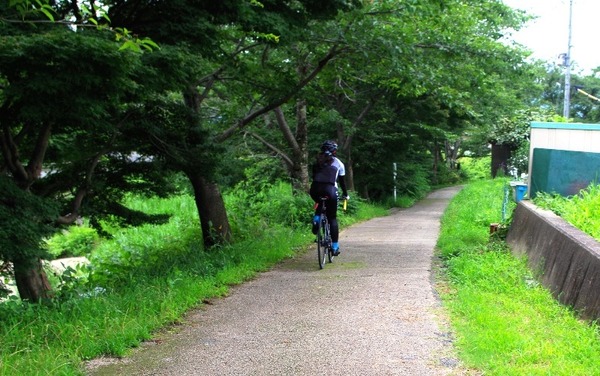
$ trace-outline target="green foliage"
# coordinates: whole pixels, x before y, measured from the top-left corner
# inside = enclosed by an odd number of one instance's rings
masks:
[[[43,199],[19,188],[6,176],[0,174],[0,260],[7,261],[18,259],[25,260],[44,256],[45,252],[39,245],[42,237],[51,235],[59,229],[53,225],[58,213],[58,206],[53,200]]]
[[[46,240],[46,247],[48,248],[48,252],[55,258],[59,258],[81,256],[85,256],[90,254],[99,241],[99,237],[96,230],[87,226],[82,225],[82,226],[75,225],[68,228]]]
[[[514,167],[517,171],[517,175],[519,178],[522,173],[528,174],[529,170],[529,162],[530,142],[526,141],[521,143],[517,149],[512,152],[512,155],[508,162],[509,166]]]
[[[117,286],[129,284],[135,275],[152,277],[163,274],[167,274],[203,250],[197,246],[199,239],[199,227],[197,210],[192,196],[172,196],[166,199],[135,197],[129,197],[127,203],[133,208],[154,215],[160,214],[169,215],[171,219],[165,224],[156,224],[150,223],[135,227],[124,228],[105,226],[105,230],[111,234],[111,238],[103,242],[98,246],[90,257],[93,266],[92,277],[92,282],[102,286]]]
[[[597,365],[600,360],[600,341],[597,325],[581,322],[577,317],[576,313],[558,303],[549,291],[541,286],[528,268],[526,260],[512,255],[504,242],[490,239],[488,223],[497,221],[496,209],[502,200],[497,193],[504,182],[499,179],[475,182],[468,185],[453,199],[444,215],[438,246],[444,259],[445,286],[441,287],[442,299],[450,314],[450,318],[456,338],[455,344],[465,365],[482,373],[493,375],[532,375],[565,374],[580,375],[597,374]]]
[[[488,135],[488,142],[496,144],[509,145],[513,148],[517,148],[521,143],[528,140],[530,131],[530,123],[533,119],[533,116],[530,112],[521,110],[522,111],[517,111],[509,117],[505,117],[498,119],[493,125],[491,131]]]
[[[591,97],[598,97],[600,94],[600,79],[595,71],[587,76],[582,76],[576,72],[571,72],[571,89],[570,112],[571,122],[592,123],[600,123],[600,102]],[[547,101],[549,109],[554,113],[554,117],[535,119],[539,121],[566,122],[569,120],[563,117],[564,91],[564,86],[556,83],[563,83],[565,71],[562,67],[554,65],[547,65],[544,70],[544,74],[540,76],[540,82],[544,89],[542,96]]]
[[[123,356],[131,348],[150,338],[160,328],[179,321],[189,309],[199,306],[204,300],[226,295],[230,286],[244,281],[269,268],[279,261],[304,251],[314,238],[308,227],[310,215],[296,219],[285,213],[285,206],[289,204],[291,211],[312,210],[312,204],[307,196],[293,195],[289,185],[279,183],[265,187],[265,192],[246,192],[241,189],[227,194],[228,207],[240,230],[253,229],[258,222],[262,226],[234,244],[225,245],[206,251],[199,247],[197,213],[191,196],[175,196],[167,198],[128,196],[125,205],[151,214],[163,213],[171,215],[171,221],[162,225],[148,225],[136,228],[106,228],[114,235],[113,239],[102,239],[98,248],[93,251],[90,267],[69,268],[61,276],[56,287],[57,297],[47,305],[33,305],[13,298],[0,303],[0,374],[38,374],[40,369],[51,370],[53,374],[70,375],[81,375],[81,361],[104,355]],[[344,225],[387,213],[383,209],[369,205],[357,198],[343,218]],[[251,200],[254,210],[249,210],[246,200]],[[296,223],[298,227],[294,229],[283,225]],[[273,212],[278,218],[271,218]]]
[[[460,164],[461,171],[466,175],[469,180],[482,180],[491,178],[491,156],[487,156],[485,157],[480,157],[476,158],[470,157],[463,157],[458,160]]]
[[[423,198],[431,189],[430,171],[425,165],[417,163],[404,163],[399,166],[398,171],[398,177],[396,181],[398,185],[398,191],[402,194],[406,194],[417,199]]]
[[[449,167],[447,163],[445,163],[438,166],[438,169],[434,181],[436,186],[443,186],[454,185],[458,184],[464,180],[465,180],[465,175],[462,171],[455,169]],[[418,197],[420,198],[424,196]]]
[[[565,197],[555,194],[541,192],[537,193],[533,201],[536,205],[554,212],[568,222],[582,231],[600,241],[600,185],[592,184],[585,189],[581,190],[579,194],[571,197]]]
[[[60,214],[72,212],[75,192],[95,192],[87,195],[81,212],[90,217],[91,223],[96,223],[99,217],[118,214],[121,218],[140,219],[133,212],[115,204],[129,190],[150,191],[170,186],[164,183],[167,177],[156,159],[153,163],[148,159],[132,160],[133,148],[142,148],[116,139],[116,132],[122,125],[117,126],[115,118],[126,117],[124,98],[135,99],[140,91],[132,79],[139,69],[139,59],[135,54],[118,52],[114,43],[101,34],[76,33],[62,28],[41,29],[36,33],[17,33],[4,36],[0,49],[0,69],[3,81],[1,100],[6,137],[12,137],[20,142],[3,148],[3,155],[13,162],[2,165],[13,168],[24,161],[17,160],[24,155],[36,160],[40,159],[38,167],[46,172],[33,183],[28,193],[51,200],[58,206],[53,219],[47,219],[54,223]],[[43,129],[51,129],[47,149],[42,149],[43,143],[37,143]],[[38,243],[47,235],[40,231],[38,235]],[[13,179],[22,176],[16,171],[11,171]]]
[[[68,9],[66,13],[62,7],[56,7],[56,4],[52,4],[47,0],[11,0],[8,5],[9,8],[13,8],[19,16],[23,24],[33,24],[38,18],[43,17],[52,22],[59,21],[55,26],[59,28],[69,24],[73,29],[78,28],[85,28],[89,26],[93,26],[99,31],[108,31],[113,33],[116,41],[122,43],[119,50],[131,50],[135,52],[152,51],[160,48],[157,44],[148,37],[140,38],[133,32],[125,28],[109,26],[111,22],[105,6],[91,3],[91,9],[86,4],[80,3],[66,7]],[[17,20],[11,20],[13,24]]]
[[[504,198],[504,191],[507,183],[506,179],[497,178],[493,180],[484,180],[476,181],[468,185],[456,195],[448,207],[441,220],[442,228],[438,243],[441,257],[445,259],[456,257],[462,252],[477,248],[485,244],[489,241],[490,224],[495,223],[506,225],[502,223],[502,209]]]
[[[244,238],[253,237],[256,232],[269,227],[282,225],[293,229],[307,228],[313,211],[313,201],[307,193],[301,192],[292,193],[291,185],[283,182],[278,182],[270,184],[264,182],[261,188],[254,187],[251,180],[243,181],[233,189],[226,202],[227,207],[230,208],[230,219],[233,229]]]
[[[282,163],[279,159],[269,155],[252,155],[249,149],[243,150],[243,154],[238,154],[240,148],[235,148],[232,161],[228,162],[233,169],[227,175],[230,177],[235,177],[235,180],[227,181],[230,187],[234,188],[238,185],[238,189],[250,192],[257,192],[262,191],[267,187],[272,185],[276,182],[282,181],[287,178],[287,174]]]
[[[24,20],[33,16],[36,17],[42,14],[46,17],[51,21],[54,21],[54,10],[47,0],[36,0],[32,1],[28,0],[10,0],[7,6],[14,8],[23,20]]]
[[[401,196],[397,196],[395,200],[393,196],[391,196],[382,201],[382,205],[385,207],[394,208],[392,207],[407,208],[413,205],[417,200],[413,197],[403,195]]]
[[[401,135],[402,129],[396,129],[382,135],[373,134],[369,131],[356,136],[365,143],[354,149],[355,153],[361,155],[359,161],[355,161],[354,170],[355,184],[360,193],[361,186],[368,191],[362,194],[367,195],[371,200],[380,201],[392,194],[395,186],[399,196],[403,195],[420,198],[429,191],[433,181],[431,167],[433,162],[426,149],[417,150]],[[397,161],[396,175],[394,178],[393,162]]]
[[[534,204],[542,208],[552,211],[559,216],[563,217],[567,211],[566,206],[573,203],[569,198],[558,194],[553,193],[541,192],[537,192],[536,196],[533,200]]]
[[[54,121],[59,124],[55,130],[57,133],[66,128],[73,132],[77,130],[99,128],[104,125],[110,110],[133,85],[129,75],[136,67],[138,60],[134,54],[118,53],[114,43],[99,35],[78,34],[57,28],[48,32],[30,35],[25,34],[6,36],[0,46],[0,66],[10,85],[3,90],[6,100],[16,100],[19,105],[19,118],[9,120],[25,120],[43,123]],[[81,119],[89,119],[89,124],[81,124]],[[105,75],[110,75],[112,79],[107,81]],[[43,97],[44,101],[38,100]]]
[[[89,298],[97,296],[107,292],[103,287],[96,287],[90,288],[89,280],[90,274],[90,269],[89,265],[83,264],[77,264],[75,267],[67,266],[60,274],[56,273],[49,274],[49,278],[53,284],[54,288],[53,293],[54,303],[58,304],[75,300],[85,297]]]
[[[132,140],[138,140],[145,148],[145,153],[152,156],[153,165],[160,161],[164,163],[166,167],[172,168],[176,171],[203,173],[206,177],[212,176],[219,167],[224,153],[224,148],[213,140],[209,129],[203,125],[202,118],[179,98],[174,98],[167,96],[146,99],[144,105],[130,110],[125,135]],[[164,84],[153,80],[160,80],[160,78],[149,78],[150,84]],[[159,64],[162,59],[158,59],[155,63]],[[156,143],[157,138],[160,142]]]
[[[444,296],[445,305],[450,309],[457,339],[456,344],[466,365],[480,370],[486,374],[497,375],[571,374],[576,375],[596,374],[599,359],[600,341],[596,326],[580,322],[574,312],[558,303],[548,291],[535,281],[524,260],[515,258],[501,245],[482,245],[477,252],[466,253],[448,262],[448,271],[451,284],[457,292],[451,296]]]

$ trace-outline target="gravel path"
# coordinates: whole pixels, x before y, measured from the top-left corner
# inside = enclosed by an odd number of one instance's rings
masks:
[[[433,288],[432,266],[433,252],[439,230],[439,220],[450,199],[460,188],[446,188],[434,192],[412,208],[400,210],[389,216],[375,219],[345,229],[340,236],[342,254],[322,270],[318,268],[316,251],[312,250],[282,264],[250,281],[232,289],[231,294],[191,313],[176,333],[160,335],[156,341],[145,344],[131,356],[121,360],[99,359],[89,363],[88,375],[345,375],[461,375],[467,373],[453,355],[452,341],[439,300]]]

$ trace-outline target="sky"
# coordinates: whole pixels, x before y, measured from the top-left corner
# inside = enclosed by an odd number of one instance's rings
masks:
[[[534,52],[532,57],[554,63],[559,63],[558,55],[562,53],[566,53],[568,48],[570,0],[502,0],[506,4],[513,8],[526,10],[530,14],[538,16],[538,19],[530,21],[523,29],[514,35],[514,40],[524,45]],[[590,75],[592,70],[600,65],[600,0],[572,0],[571,52],[572,72],[577,74]]]

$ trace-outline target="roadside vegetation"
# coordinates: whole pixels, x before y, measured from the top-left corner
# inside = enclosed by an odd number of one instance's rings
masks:
[[[12,298],[0,305],[0,375],[21,374],[77,375],[84,374],[83,361],[104,355],[121,357],[160,330],[181,322],[187,312],[214,298],[227,295],[230,286],[244,282],[281,261],[307,251],[313,240],[309,230],[312,202],[306,194],[293,195],[287,182],[249,187],[247,181],[226,192],[225,198],[237,242],[202,250],[193,196],[185,193],[167,198],[132,196],[125,198],[128,206],[152,215],[172,215],[168,223],[126,227],[114,226],[107,220],[102,226],[112,237],[101,236],[85,223],[47,240],[46,245],[53,257],[86,256],[90,265],[67,270],[63,275],[50,274],[57,295],[46,305],[32,304]],[[512,255],[502,239],[510,218],[502,222],[503,210],[510,214],[516,205],[511,200],[505,201],[508,179],[483,179],[489,166],[489,158],[477,159],[462,158],[462,177],[472,179],[452,201],[443,217],[438,247],[441,263],[438,288],[450,317],[459,358],[469,368],[487,375],[598,375],[597,365],[600,361],[600,338],[595,324],[581,321],[573,311],[555,301],[547,290],[536,282],[525,261]],[[419,184],[417,196],[402,196],[382,204],[371,204],[353,195],[346,212],[339,213],[342,227],[387,213],[386,206],[410,206],[430,188]],[[500,223],[499,231],[490,237],[490,223]],[[566,201],[551,201],[565,212]]]
[[[555,84],[563,80],[563,68],[543,61],[529,61],[530,51],[507,42],[507,37],[523,27],[531,17],[496,0],[408,1],[323,0],[130,2],[126,1],[13,0],[0,3],[0,222],[0,375],[43,374],[68,375],[81,373],[81,361],[101,355],[120,356],[207,299],[227,294],[228,288],[303,250],[312,242],[308,222],[313,204],[305,193],[310,189],[310,167],[324,140],[336,140],[352,192],[347,213],[340,217],[342,226],[384,214],[391,206],[410,206],[433,188],[488,177],[490,145],[514,151],[513,161],[503,161],[493,168],[505,172],[520,170],[527,154],[530,121],[567,121],[553,111],[562,94]],[[449,273],[449,288],[460,298],[463,285],[478,286],[480,275],[489,278],[490,288],[504,288],[494,273],[504,268],[476,259],[484,256],[500,258],[510,273],[517,273],[501,242],[488,243],[489,222],[504,222],[505,207],[499,220],[497,191],[475,191],[461,203],[460,216],[445,221],[439,248]],[[587,97],[573,96],[574,121],[599,122],[600,111]],[[46,266],[50,259],[83,256],[91,263],[56,275]],[[572,85],[592,89],[600,87],[600,77],[571,75]],[[521,365],[540,360],[517,350],[504,360]],[[500,374],[493,355],[481,367]],[[480,332],[459,337],[465,345]],[[511,274],[511,283],[525,279],[520,274]],[[498,341],[498,335],[483,339],[484,344]],[[479,366],[465,350],[467,363]]]
[[[539,207],[552,211],[571,224],[580,230],[600,241],[600,185],[592,184],[577,195],[566,197],[560,195],[548,193],[539,192],[533,201]]]
[[[503,226],[494,236],[490,236],[490,223],[500,223],[506,179],[499,178],[494,180],[483,180],[470,183],[453,199],[443,217],[438,247],[442,263],[438,288],[449,314],[456,339],[455,344],[460,358],[467,367],[489,375],[600,375],[600,338],[597,325],[579,319],[574,311],[558,303],[544,287],[537,283],[527,266],[525,259],[513,256],[503,240]]]
[[[193,197],[185,194],[164,199],[134,196],[128,198],[127,205],[151,214],[172,214],[169,223],[124,228],[104,226],[111,234],[111,240],[98,237],[95,231],[84,225],[50,239],[47,243],[50,254],[87,256],[92,263],[86,267],[70,268],[60,277],[49,272],[57,295],[47,304],[30,304],[13,297],[0,305],[0,375],[78,375],[83,373],[82,361],[103,355],[122,356],[130,349],[151,338],[157,330],[181,321],[186,312],[201,305],[209,299],[226,295],[229,287],[249,279],[280,261],[308,250],[313,240],[309,225],[312,211],[312,200],[305,194],[292,195],[289,184],[278,183],[264,186],[260,192],[235,189],[225,195],[237,240],[234,244],[216,247],[208,251],[202,249]],[[356,198],[349,200],[347,212],[340,212],[341,227],[386,213],[385,209]]]

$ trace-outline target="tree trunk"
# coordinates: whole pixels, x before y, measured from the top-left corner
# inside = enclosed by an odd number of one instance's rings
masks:
[[[20,157],[19,144],[12,135],[8,127],[4,128],[0,138],[0,150],[4,160],[2,166],[9,171],[15,184],[26,192],[41,175],[43,163],[52,132],[52,123],[47,123],[39,129],[34,147],[27,159],[28,163],[25,167]],[[52,289],[42,265],[41,261],[38,257],[28,258],[20,253],[12,260],[14,271],[15,282],[21,299],[33,303],[37,303],[52,297]]]
[[[445,141],[445,147],[446,159],[448,166],[451,170],[455,170],[458,157],[458,154],[461,141],[460,139],[459,139],[452,142],[448,140]]]
[[[41,258],[34,260],[14,260],[13,262],[15,281],[21,299],[26,300],[32,303],[37,303],[52,297],[52,289],[46,274],[42,266]]]
[[[232,235],[225,207],[224,201],[217,183],[207,181],[204,177],[194,172],[192,172],[187,175],[193,187],[195,200],[199,215],[204,245],[207,249],[214,245],[232,241]]]
[[[353,162],[351,157],[350,155],[347,159],[347,163],[345,165],[346,174],[345,177],[346,186],[348,191],[355,191],[354,183],[353,166]]]
[[[252,135],[270,149],[278,154],[283,160],[287,168],[292,184],[293,191],[303,191],[308,192],[309,188],[307,133],[306,104],[306,100],[298,100],[296,107],[296,115],[297,121],[296,128],[296,132],[293,134],[285,117],[283,110],[279,107],[274,110],[278,126],[287,144],[291,150],[291,153],[286,153],[264,139],[258,135],[252,134]]]
[[[440,159],[440,155],[439,146],[437,140],[433,140],[433,148],[432,152],[433,156],[432,177],[432,182],[434,185],[438,184],[438,176]]]
[[[309,190],[308,155],[308,141],[306,100],[302,99],[297,101],[296,112],[297,120],[296,137],[296,147],[293,152],[294,158],[294,169],[293,174],[294,190],[308,192]]]
[[[338,122],[337,125],[337,132],[338,140],[342,153],[346,155],[345,165],[346,173],[345,177],[347,189],[350,191],[354,191],[355,189],[353,171],[352,146],[353,134],[347,135],[342,124]],[[357,130],[375,104],[376,98],[374,98],[369,101],[359,114],[354,120],[352,128]],[[343,107],[341,102],[336,103],[336,109],[338,113],[343,114]],[[342,96],[338,98],[343,101],[345,97]]]
[[[215,182],[209,181],[204,177],[202,173],[196,170],[194,166],[187,166],[184,170],[193,187],[196,206],[198,211],[202,234],[204,247],[209,248],[215,245],[232,241],[232,235],[224,202],[219,187]],[[213,77],[205,87],[204,94],[200,94],[195,86],[190,86],[184,96],[186,105],[196,113],[199,113],[202,103],[206,97],[205,95],[212,87],[215,81]]]
[[[352,136],[348,136],[346,137],[342,126],[338,123],[338,140],[340,143],[342,153],[347,157],[343,160],[345,167],[345,180],[348,191],[355,191],[354,182],[353,170],[352,147]]]
[[[363,187],[362,192],[362,197],[366,199],[366,200],[370,200],[369,188],[367,184],[366,183]]]

